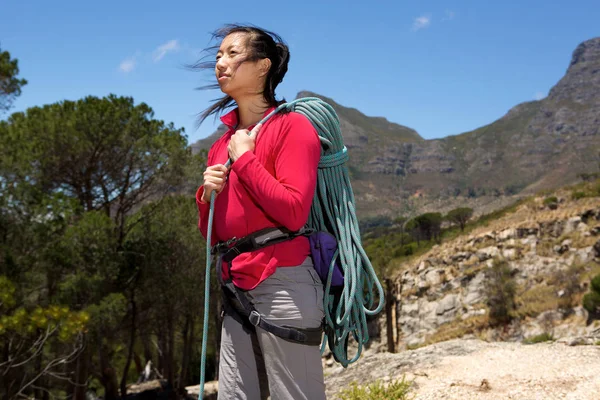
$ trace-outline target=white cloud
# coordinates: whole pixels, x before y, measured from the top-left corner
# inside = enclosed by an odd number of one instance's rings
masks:
[[[444,18],[441,20],[444,21],[452,20],[456,17],[456,13],[455,12],[450,10],[446,10],[446,12]]]
[[[135,57],[132,57],[122,61],[119,66],[119,68],[122,72],[127,73],[131,72],[135,67],[136,66],[136,62]]]
[[[536,100],[540,100],[546,97],[546,94],[542,92],[536,92],[534,96],[535,101]]]
[[[421,29],[427,28],[431,23],[431,17],[427,15],[423,15],[423,16],[418,17],[414,20],[412,28],[413,31],[417,31]]]
[[[154,62],[157,62],[161,60],[168,52],[177,51],[178,51],[180,47],[178,41],[179,40],[171,40],[157,47],[153,53],[153,58]]]

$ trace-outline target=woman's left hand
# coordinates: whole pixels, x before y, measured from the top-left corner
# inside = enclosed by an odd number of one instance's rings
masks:
[[[232,162],[234,162],[245,153],[248,151],[253,151],[255,147],[255,141],[260,129],[262,125],[258,123],[251,131],[244,129],[238,130],[231,138],[228,145],[228,152]]]

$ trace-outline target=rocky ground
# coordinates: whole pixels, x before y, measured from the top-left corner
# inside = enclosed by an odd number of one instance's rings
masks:
[[[549,342],[529,345],[513,342],[489,342],[464,338],[443,342],[413,350],[404,351],[398,354],[380,353],[363,358],[346,369],[339,367],[330,369],[326,378],[328,399],[338,399],[338,392],[354,381],[367,384],[379,379],[388,380],[405,378],[413,383],[412,393],[416,400],[458,399],[463,400],[475,399],[488,400],[510,399],[527,400],[541,399],[548,400],[557,399],[590,400],[600,398],[600,345],[573,345],[577,343]]]
[[[486,323],[485,288],[486,272],[497,259],[507,262],[517,287],[518,325],[511,326],[511,331],[499,337],[495,331],[480,332],[491,340],[521,340],[550,330],[557,337],[587,335],[592,327],[586,327],[586,313],[580,306],[580,298],[587,289],[589,277],[600,272],[600,202],[598,198],[571,202],[567,200],[555,210],[544,209],[541,198],[521,207],[516,212],[464,236],[436,247],[426,254],[398,268],[401,272],[396,281],[395,334],[398,348],[413,348],[436,340],[445,339],[461,336],[461,332]],[[561,308],[561,304],[570,304],[573,308]]]

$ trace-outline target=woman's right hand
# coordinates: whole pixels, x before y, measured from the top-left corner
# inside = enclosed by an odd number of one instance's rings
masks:
[[[226,176],[228,171],[227,167],[221,164],[216,164],[207,168],[204,173],[204,182],[203,184],[204,188],[204,192],[202,196],[202,200],[207,203],[210,202],[211,194],[213,190],[218,194],[222,191],[226,180]]]

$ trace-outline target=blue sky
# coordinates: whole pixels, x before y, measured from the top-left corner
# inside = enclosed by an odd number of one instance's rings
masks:
[[[518,103],[542,97],[565,74],[573,49],[583,41],[600,35],[600,8],[597,0],[580,0],[576,2],[527,0],[485,1],[356,1],[286,1],[272,2],[246,1],[84,1],[0,0],[0,46],[18,59],[22,77],[29,81],[12,111],[64,100],[75,100],[88,95],[104,96],[110,93],[133,97],[137,103],[145,102],[155,110],[155,117],[184,128],[190,143],[212,133],[217,125],[211,119],[196,130],[195,118],[220,92],[200,92],[193,89],[213,78],[205,73],[191,72],[183,66],[196,60],[201,49],[209,45],[210,32],[228,22],[251,23],[279,33],[291,47],[290,69],[278,91],[279,96],[292,100],[300,90],[310,90],[332,98],[342,105],[353,107],[371,116],[380,116],[415,129],[427,139],[462,133],[492,122]]]

